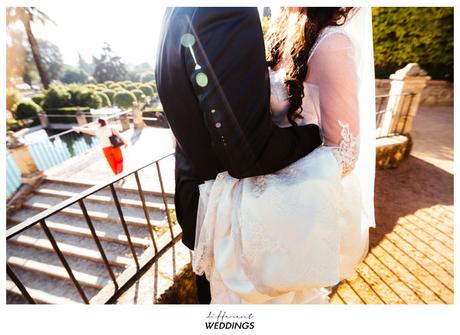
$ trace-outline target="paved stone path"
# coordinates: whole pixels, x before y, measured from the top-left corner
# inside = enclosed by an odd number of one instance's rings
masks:
[[[377,228],[370,230],[370,252],[353,276],[344,281],[336,287],[331,299],[334,304],[452,304],[454,294],[453,231],[453,107],[421,107],[415,119],[413,132],[414,146],[411,157],[400,165],[397,169],[377,171],[375,199]]]
[[[124,159],[124,172],[142,165],[154,159],[158,159],[168,154],[173,152],[172,133],[169,129],[148,127],[140,130],[129,129],[121,134],[129,144],[127,148],[122,148]],[[95,148],[80,156],[74,157],[59,165],[46,171],[46,175],[51,178],[60,180],[98,184],[114,176],[104,156],[101,148]],[[174,158],[170,157],[160,161],[160,167],[164,184],[165,190],[170,193],[174,193]],[[144,190],[160,191],[160,187],[158,181],[156,167],[153,165],[144,169],[139,172],[141,183]],[[126,181],[123,185],[124,188],[137,188],[134,176],[126,177]]]

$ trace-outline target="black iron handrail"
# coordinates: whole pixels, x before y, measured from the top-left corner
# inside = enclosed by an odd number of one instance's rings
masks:
[[[67,207],[68,207],[87,197],[120,180],[140,170],[145,168],[175,154],[174,153],[170,153],[156,160],[155,160],[114,176],[108,181],[95,185],[80,193],[63,201],[32,217],[8,229],[7,228],[6,237],[7,240],[22,232],[40,221],[45,219]]]
[[[106,119],[110,119],[118,117],[123,115],[132,113],[132,110],[129,110],[125,111],[121,111],[110,115],[106,117]],[[46,140],[50,140],[54,138],[59,137],[68,133],[75,132],[75,130],[71,128],[71,129],[65,131],[58,134],[47,137]],[[74,118],[77,116],[73,115],[55,115],[58,117],[67,117]],[[84,125],[83,127],[87,127],[93,124],[97,124],[97,121],[93,121]],[[90,116],[95,117],[98,115],[93,115],[84,114],[86,116]],[[47,117],[51,116],[52,115],[47,115]]]
[[[143,260],[141,264],[136,253],[123,213],[114,184],[120,180],[134,174],[137,186],[147,223],[150,237],[152,241],[154,252],[149,258],[149,262],[155,260],[163,254],[165,250],[170,248],[179,240],[181,233],[174,236],[172,219],[169,212],[166,193],[164,187],[159,162],[164,159],[173,156],[175,153],[170,153],[159,158],[112,177],[107,181],[94,186],[61,202],[34,216],[8,229],[6,233],[6,241],[10,239],[33,226],[39,224],[45,233],[54,251],[60,260],[70,279],[73,283],[84,303],[89,304],[90,302],[81,285],[76,278],[64,254],[61,250],[46,222],[47,218],[74,204],[78,203],[90,230],[92,236],[100,253],[103,262],[109,274],[114,286],[114,290],[112,294],[103,299],[107,302],[119,293],[122,285],[126,285],[127,280],[120,286],[114,274],[86,207],[84,203],[84,199],[93,194],[107,187],[110,187],[114,202],[134,260],[137,271],[130,276],[130,279],[135,277],[144,266],[148,263]],[[171,240],[159,251],[153,232],[153,227],[151,223],[147,208],[144,194],[139,177],[138,171],[155,164],[159,180],[163,202],[170,232]],[[7,274],[15,284],[26,300],[30,303],[35,304],[36,302],[32,297],[25,286],[7,263],[6,266]]]

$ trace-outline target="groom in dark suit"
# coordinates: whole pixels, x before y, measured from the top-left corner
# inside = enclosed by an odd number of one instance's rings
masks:
[[[319,129],[316,125],[282,128],[275,126],[271,120],[270,109],[270,85],[265,57],[264,42],[258,11],[254,8],[168,8],[165,13],[156,66],[156,78],[159,96],[168,120],[176,139],[176,180],[175,203],[179,223],[183,231],[182,241],[190,249],[194,248],[197,209],[199,197],[198,186],[205,181],[214,179],[219,172],[227,171],[232,177],[239,178],[268,174],[287,166],[312,151],[321,144]],[[200,303],[210,303],[209,282],[202,276],[197,276],[198,298]]]

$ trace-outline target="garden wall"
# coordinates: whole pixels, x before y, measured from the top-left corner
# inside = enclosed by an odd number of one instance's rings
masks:
[[[453,84],[447,81],[441,80],[429,80],[426,87],[424,89],[422,96],[421,105],[434,105],[453,106]],[[390,87],[391,79],[376,79],[376,95],[384,95],[389,93]]]

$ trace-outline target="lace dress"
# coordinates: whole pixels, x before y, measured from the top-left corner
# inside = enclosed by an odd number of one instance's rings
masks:
[[[328,303],[328,288],[351,274],[366,253],[368,246],[368,226],[362,224],[361,216],[360,185],[352,169],[358,157],[359,117],[353,46],[345,32],[339,28],[326,28],[320,35],[308,58],[309,70],[304,86],[304,93],[302,119],[298,120],[299,125],[315,123],[320,126],[324,145],[291,165],[273,174],[237,180],[224,172],[201,185],[193,266],[194,271],[199,274],[205,273],[211,284],[212,303]],[[285,65],[276,71],[270,71],[271,87],[271,104],[273,120],[280,127],[290,127],[287,117],[287,93],[284,85]]]

